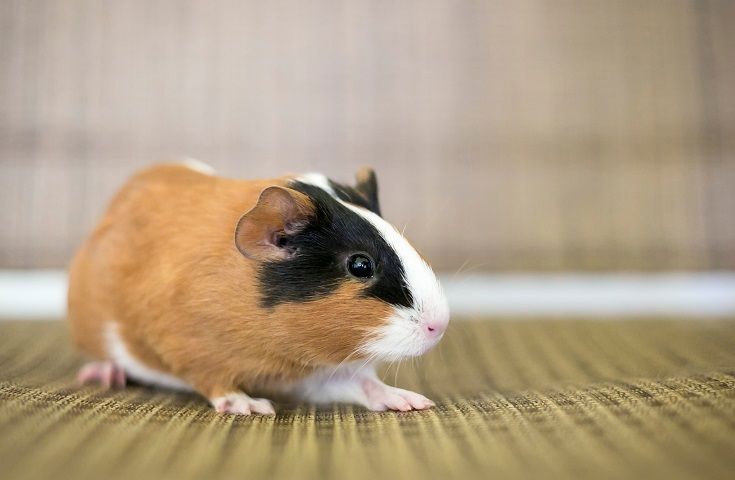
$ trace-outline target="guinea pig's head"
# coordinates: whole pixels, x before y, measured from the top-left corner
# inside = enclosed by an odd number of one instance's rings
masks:
[[[297,345],[281,346],[312,362],[328,364],[350,359],[393,360],[420,355],[438,343],[447,328],[449,317],[448,305],[438,280],[430,267],[398,230],[381,217],[376,178],[372,169],[364,168],[358,172],[356,186],[338,184],[319,174],[308,174],[288,180],[284,186],[272,186],[263,190],[255,207],[240,218],[235,237],[236,246],[243,255],[257,263],[260,308],[267,310],[279,337]]]

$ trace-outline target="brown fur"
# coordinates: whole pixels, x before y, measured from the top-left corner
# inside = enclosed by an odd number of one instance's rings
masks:
[[[271,186],[283,187],[288,179],[246,181],[207,176],[175,164],[150,168],[133,177],[115,197],[96,229],[77,253],[70,268],[69,316],[76,345],[92,357],[107,358],[103,329],[114,320],[131,355],[147,366],[179,377],[209,398],[241,389],[269,389],[281,383],[301,378],[321,366],[336,364],[348,357],[390,315],[390,308],[381,301],[360,297],[360,283],[349,279],[328,298],[296,304],[282,304],[268,311],[260,307],[256,272],[258,261],[242,255],[235,244],[235,229],[239,219],[254,207],[262,191]],[[365,311],[375,312],[367,317]]]

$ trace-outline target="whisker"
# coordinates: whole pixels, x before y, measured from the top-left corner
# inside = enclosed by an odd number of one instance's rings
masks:
[[[352,381],[357,373],[365,367],[371,361],[376,358],[378,354],[376,353],[372,353],[359,368],[355,370],[349,379],[349,381]]]
[[[475,265],[471,266],[464,271],[465,274],[469,273],[492,263],[493,262],[486,261],[488,262],[482,262]]]
[[[393,385],[397,385],[398,381],[397,383],[398,374],[400,367],[403,361],[403,359],[400,359],[398,362],[395,372],[394,376],[394,380]]]
[[[396,361],[395,359],[393,360],[391,360],[381,379],[381,380],[385,381],[385,378],[388,377],[390,369],[392,368]]]
[[[328,383],[334,376],[342,365],[346,362],[354,355],[359,351],[360,347],[358,347],[355,349],[333,369],[327,380]]]
[[[461,273],[461,272],[466,266],[470,261],[470,260],[468,257],[461,265],[453,275],[452,278],[456,277],[457,275]]]

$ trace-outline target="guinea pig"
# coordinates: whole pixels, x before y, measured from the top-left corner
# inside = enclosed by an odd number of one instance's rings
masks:
[[[376,363],[421,355],[438,343],[448,326],[449,310],[442,288],[431,268],[397,229],[381,218],[376,176],[369,167],[358,171],[355,187],[337,183],[318,173],[261,180],[238,180],[219,177],[204,163],[156,165],[133,176],[112,201],[98,225],[74,257],[69,272],[68,315],[75,345],[94,359],[79,370],[78,381],[123,387],[128,379],[155,386],[195,391],[207,398],[217,412],[275,414],[272,401],[250,395],[283,395],[311,403],[348,402],[376,411],[426,409],[435,404],[423,395],[384,384],[376,375]]]

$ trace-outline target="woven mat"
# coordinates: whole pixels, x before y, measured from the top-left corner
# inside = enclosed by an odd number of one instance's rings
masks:
[[[305,478],[309,479],[398,478],[652,478],[735,478],[735,322],[689,321],[494,321],[454,323],[442,345],[422,360],[391,367],[384,375],[390,381],[426,394],[440,403],[432,412],[372,413],[357,407],[341,406],[319,410],[306,405],[282,405],[276,418],[219,416],[199,397],[134,387],[106,394],[91,388],[76,389],[72,377],[82,360],[70,350],[67,327],[61,322],[0,322],[0,466],[3,478],[176,478]]]

